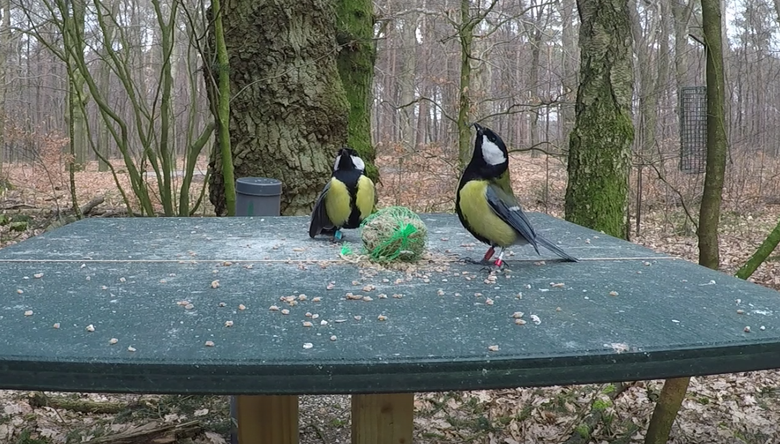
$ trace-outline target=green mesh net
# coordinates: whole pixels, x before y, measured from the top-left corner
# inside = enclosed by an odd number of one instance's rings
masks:
[[[371,215],[362,222],[362,238],[363,244],[371,260],[378,262],[388,262],[397,260],[411,262],[419,260],[424,251],[427,238],[427,229],[421,218],[410,209],[402,206],[393,206],[382,209]]]

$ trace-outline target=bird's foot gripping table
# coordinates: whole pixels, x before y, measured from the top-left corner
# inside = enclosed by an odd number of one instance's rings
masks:
[[[480,257],[485,249],[468,235],[453,215],[421,215],[429,228],[429,249],[436,261],[393,270],[339,257],[340,246],[325,240],[310,240],[306,234],[307,218],[224,218],[86,219],[0,251],[0,389],[237,395],[241,443],[291,443],[297,441],[297,394],[353,394],[353,443],[410,442],[414,391],[467,390],[637,380],[780,368],[780,316],[777,292],[534,212],[528,215],[539,231],[582,261],[578,263],[538,262],[555,257],[546,251],[538,258],[529,246],[506,258],[509,271],[490,277],[478,266],[462,263],[455,255]],[[360,234],[353,231],[345,239],[356,249]]]

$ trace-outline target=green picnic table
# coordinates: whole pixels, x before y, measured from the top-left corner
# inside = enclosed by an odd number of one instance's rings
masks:
[[[236,395],[240,443],[296,443],[298,438],[298,394],[352,394],[352,443],[411,443],[414,392],[487,389],[628,381],[780,368],[780,294],[772,290],[539,213],[528,214],[538,231],[582,261],[562,263],[544,249],[538,257],[531,247],[517,247],[506,260],[508,271],[491,276],[480,266],[462,262],[462,257],[480,258],[486,249],[463,229],[453,214],[421,214],[429,230],[428,250],[434,260],[410,269],[378,266],[341,254],[343,244],[307,237],[307,217],[201,218],[94,218],[80,221],[0,250],[0,389],[100,392]],[[359,231],[347,231],[345,241],[359,254]]]

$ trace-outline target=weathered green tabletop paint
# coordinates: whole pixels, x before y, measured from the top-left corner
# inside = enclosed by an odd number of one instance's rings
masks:
[[[538,213],[528,214],[537,230],[583,261],[564,264],[543,248],[539,257],[530,246],[514,248],[506,263],[511,271],[491,281],[481,267],[457,261],[460,255],[480,259],[486,247],[473,239],[452,215],[421,215],[429,229],[429,247],[441,261],[416,274],[365,267],[342,260],[339,245],[324,239],[308,239],[306,217],[95,219],[81,221],[0,250],[0,388],[114,392],[235,394],[376,393],[475,389],[633,380],[780,368],[780,293]],[[359,251],[359,231],[347,230],[345,241]],[[346,299],[347,292],[370,297],[370,301]],[[514,312],[523,312],[524,325],[515,324]],[[296,306],[279,299],[295,295]]]

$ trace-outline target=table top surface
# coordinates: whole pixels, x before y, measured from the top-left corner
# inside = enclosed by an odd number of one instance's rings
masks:
[[[459,260],[465,256],[480,259],[487,248],[463,229],[454,214],[420,214],[428,228],[428,250],[434,260],[408,269],[380,267],[339,254],[343,246],[325,238],[309,239],[307,217],[86,219],[0,250],[0,389],[168,393],[277,394],[364,393],[477,389],[633,380],[780,368],[780,293],[539,213],[528,213],[537,231],[582,261],[575,263],[558,262],[554,254],[540,247],[540,256],[529,246],[513,248],[505,270],[492,277],[482,267]],[[355,252],[360,249],[359,230],[346,230],[345,241]]]

